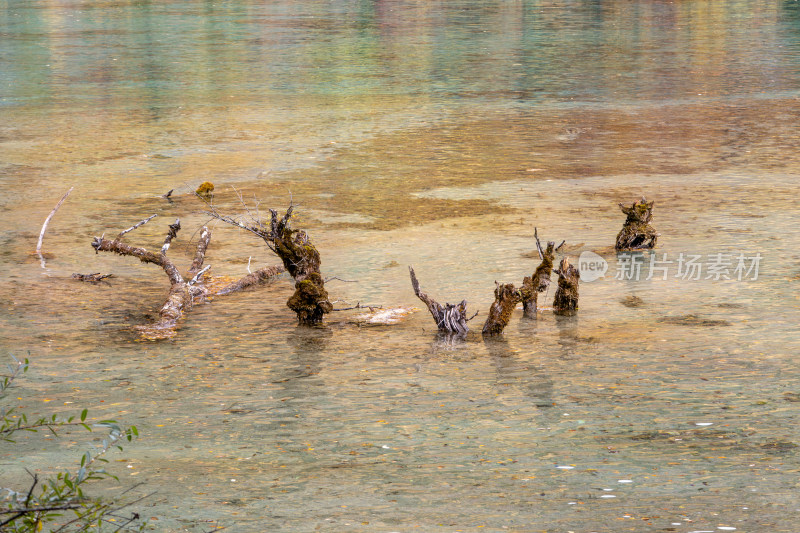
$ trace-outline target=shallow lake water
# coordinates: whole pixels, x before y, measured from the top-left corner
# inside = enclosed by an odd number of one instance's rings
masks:
[[[0,265],[0,356],[30,357],[31,368],[4,403],[18,402],[29,413],[79,414],[137,425],[141,437],[108,459],[120,481],[102,489],[151,494],[135,507],[155,531],[295,531],[796,532],[800,521],[798,282],[800,278],[797,183],[800,166],[800,8],[796,2],[301,1],[0,1]],[[322,255],[324,275],[339,277],[326,285],[338,305],[414,306],[420,309],[398,325],[368,326],[353,319],[360,311],[332,313],[321,328],[300,327],[285,304],[294,284],[285,274],[270,284],[194,306],[170,340],[144,341],[134,327],[151,322],[168,291],[164,272],[130,258],[93,253],[92,236],[113,235],[154,213],[159,216],[124,239],[155,250],[177,216],[184,228],[168,253],[179,265],[188,265],[199,227],[208,223],[214,233],[206,260],[215,276],[244,276],[249,266],[279,262],[255,236],[210,221],[192,192],[205,179],[216,184],[214,204],[231,214],[244,214],[237,190],[252,208],[297,206],[295,226],[306,229]],[[580,311],[573,318],[552,315],[552,286],[536,321],[524,319],[519,308],[501,338],[482,340],[480,333],[497,281],[518,284],[538,266],[533,229],[545,240],[562,241],[573,262],[589,250],[609,265],[605,277],[581,283]],[[59,440],[32,434],[0,447],[0,486],[25,484],[24,468],[45,473],[74,465],[93,436],[69,431]],[[638,275],[612,246],[625,217],[618,208],[644,196],[655,201],[653,224],[661,234],[655,251],[636,255]],[[410,285],[407,266],[413,264],[423,289],[441,302],[466,300],[475,317],[466,340],[443,339]],[[43,221],[70,186],[75,188],[53,219],[44,238],[45,268],[33,253]],[[72,273],[114,273],[107,282],[94,285],[71,280]],[[686,272],[690,256],[703,271]]]

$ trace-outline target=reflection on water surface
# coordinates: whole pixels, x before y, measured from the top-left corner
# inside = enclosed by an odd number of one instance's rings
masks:
[[[428,531],[794,531],[798,522],[796,425],[798,236],[793,230],[798,166],[798,9],[795,2],[347,2],[41,2],[0,2],[0,173],[2,180],[0,327],[5,352],[30,357],[34,366],[17,390],[29,411],[43,413],[89,407],[92,415],[137,425],[142,437],[111,462],[124,487],[140,481],[158,492],[142,507],[156,531],[208,531],[216,521],[234,531]],[[207,178],[217,184],[217,206],[243,212],[233,185],[250,205],[284,207],[291,197],[323,256],[323,272],[359,283],[328,282],[334,299],[417,307],[405,266],[413,264],[426,290],[440,301],[467,301],[478,315],[465,342],[440,338],[425,311],[391,327],[353,325],[346,313],[334,314],[323,328],[298,328],[284,302],[293,289],[290,279],[195,307],[171,342],[141,342],[133,327],[151,321],[168,287],[162,272],[132,260],[91,254],[91,236],[115,233],[155,212],[161,216],[125,238],[135,244],[159,248],[165,225],[179,216],[185,229],[169,252],[181,266],[190,261],[194,228],[208,222],[190,191]],[[535,268],[533,227],[547,240],[567,240],[571,256],[594,250],[610,263],[606,278],[582,285],[579,315],[561,319],[546,310],[533,322],[516,314],[502,338],[483,341],[478,333],[496,281],[518,283]],[[621,260],[609,250],[624,218],[616,206],[644,196],[656,201],[654,224],[661,235],[655,257],[763,254],[758,280],[614,279]],[[207,259],[216,275],[240,276],[252,264],[275,263],[263,244],[232,228],[215,226]],[[2,482],[26,475],[19,467],[66,466],[82,451],[33,438],[20,440],[32,455],[2,470]],[[45,236],[46,270],[31,255],[42,222],[62,193],[76,186]],[[71,281],[72,272],[114,272],[108,283],[93,285]],[[159,196],[176,188],[172,203]]]

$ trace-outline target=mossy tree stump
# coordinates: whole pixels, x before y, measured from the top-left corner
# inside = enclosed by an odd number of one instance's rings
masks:
[[[558,275],[558,287],[554,296],[553,309],[555,314],[560,315],[572,315],[576,313],[578,308],[579,288],[580,273],[574,266],[569,263],[569,259],[565,257],[561,262],[558,270],[553,271]]]
[[[654,204],[654,200],[648,203],[644,197],[639,201],[635,202],[629,207],[619,204],[622,211],[627,217],[622,229],[619,233],[616,240],[615,249],[619,251],[630,250],[651,249],[655,247],[658,235],[656,231],[650,224]]]
[[[547,290],[550,285],[556,251],[565,243],[563,241],[557,248],[554,241],[549,241],[546,248],[543,250],[538,237],[538,228],[535,228],[535,236],[537,248],[541,262],[532,275],[524,277],[521,289],[520,288],[523,306],[523,316],[527,318],[536,318],[538,299],[538,294]]]
[[[270,208],[271,218],[268,225],[255,217],[252,224],[247,224],[233,217],[221,214],[210,204],[211,211],[206,212],[214,218],[249,231],[260,237],[275,254],[281,259],[286,270],[295,279],[295,292],[287,302],[287,306],[296,313],[300,324],[307,325],[315,325],[322,322],[324,315],[334,310],[329,299],[320,270],[321,264],[320,254],[310,240],[305,231],[291,229],[290,224],[294,206],[290,206],[282,217],[276,210]]]
[[[522,295],[521,291],[515,288],[513,284],[501,284],[496,282],[495,296],[495,300],[490,307],[489,314],[482,330],[483,335],[488,336],[493,336],[501,334],[509,322],[516,305],[522,301]]]

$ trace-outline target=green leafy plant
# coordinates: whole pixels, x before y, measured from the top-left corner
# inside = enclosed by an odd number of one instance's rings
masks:
[[[84,409],[78,417],[61,418],[56,415],[31,419],[15,407],[9,408],[2,407],[0,414],[0,443],[16,444],[12,436],[19,432],[35,432],[46,430],[56,436],[59,429],[72,426],[91,431],[100,429],[107,433],[101,444],[84,453],[74,471],[63,471],[43,477],[28,471],[31,480],[26,488],[20,490],[0,486],[4,499],[0,511],[0,531],[19,532],[42,532],[46,526],[50,532],[110,531],[132,530],[141,531],[146,527],[137,513],[120,514],[122,510],[139,501],[115,501],[88,496],[84,490],[89,482],[111,478],[118,481],[116,476],[106,471],[102,466],[108,462],[103,456],[114,447],[122,451],[121,442],[130,441],[139,434],[135,426],[123,427],[114,420],[87,423],[88,410]],[[8,366],[10,372],[0,380],[0,401],[5,401],[8,389],[19,376],[27,371],[29,366],[28,358],[21,362],[12,356],[15,364]]]

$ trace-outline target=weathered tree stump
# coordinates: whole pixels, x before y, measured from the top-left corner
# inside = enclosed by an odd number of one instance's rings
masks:
[[[496,282],[495,296],[495,300],[490,308],[488,317],[483,327],[482,333],[486,336],[492,336],[501,334],[509,322],[512,314],[516,306],[522,299],[522,295],[521,291],[516,289],[513,284],[501,284]]]
[[[648,203],[644,197],[639,201],[633,203],[629,208],[620,203],[619,205],[623,213],[627,214],[627,219],[617,237],[615,247],[619,251],[626,250],[651,249],[655,247],[658,235],[655,229],[649,224],[652,218],[652,212],[654,205],[654,201]]]
[[[278,255],[286,269],[295,281],[295,292],[287,302],[287,306],[295,312],[300,323],[306,325],[313,325],[321,323],[325,314],[330,313],[333,309],[328,296],[320,270],[321,260],[320,255],[304,231],[290,229],[290,221],[294,206],[289,207],[283,216],[279,217],[276,210],[270,209],[271,217],[269,226],[257,218],[253,218],[253,223],[249,225],[229,216],[220,214],[214,207],[208,204],[210,209],[207,213],[214,218],[251,232],[263,239],[269,248]]]
[[[538,299],[538,293],[544,292],[548,289],[551,282],[551,274],[555,257],[555,253],[557,249],[553,241],[548,242],[546,249],[542,249],[538,236],[538,228],[535,228],[535,236],[537,248],[541,262],[532,275],[524,277],[522,286],[520,290],[522,296],[523,310],[523,316],[527,318],[536,318]],[[565,244],[563,243],[558,248]]]
[[[426,304],[429,311],[436,322],[438,330],[442,332],[455,334],[458,336],[465,336],[468,331],[467,321],[471,320],[466,317],[467,300],[463,300],[459,304],[455,305],[447,303],[443,306],[431,298],[421,290],[413,268],[409,265],[409,269],[412,286],[417,297]]]
[[[167,338],[174,335],[181,317],[196,304],[211,294],[203,279],[203,275],[211,266],[203,267],[206,252],[210,242],[211,233],[207,227],[202,228],[193,260],[184,277],[177,267],[166,255],[172,241],[176,237],[181,227],[179,220],[169,226],[169,230],[159,253],[155,253],[141,247],[132,246],[120,241],[124,235],[145,224],[157,215],[152,215],[120,233],[114,240],[96,236],[91,244],[96,252],[112,252],[120,255],[137,257],[140,261],[157,265],[164,270],[170,281],[170,290],[166,300],[159,311],[159,320],[154,324],[138,328],[145,337],[151,339]],[[227,287],[216,294],[228,294],[263,281],[283,271],[282,266],[264,268]]]
[[[554,296],[553,309],[555,314],[560,315],[571,315],[576,313],[578,308],[579,288],[580,273],[575,267],[570,264],[568,258],[564,257],[561,262],[558,270],[553,271],[558,275],[558,287]]]

